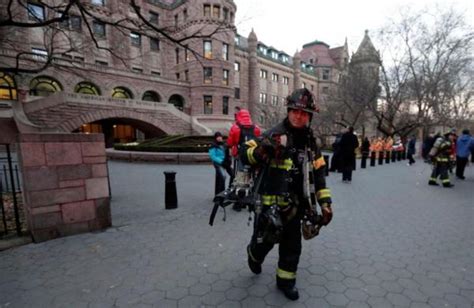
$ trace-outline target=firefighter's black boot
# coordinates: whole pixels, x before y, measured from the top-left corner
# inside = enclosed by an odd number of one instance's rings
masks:
[[[440,185],[435,181],[431,180],[428,182],[429,185],[438,186]]]
[[[260,274],[262,270],[261,265],[261,264],[255,261],[251,255],[250,250],[250,245],[248,245],[247,248],[248,261],[248,265],[251,271],[255,274]]]
[[[287,281],[278,277],[277,278],[277,285],[278,289],[282,291],[285,296],[286,297],[291,300],[295,301],[299,299],[299,294],[298,290],[295,286],[295,281],[293,280],[289,280]]]
[[[445,183],[444,182],[443,187],[450,188],[454,187],[454,185],[450,183]]]

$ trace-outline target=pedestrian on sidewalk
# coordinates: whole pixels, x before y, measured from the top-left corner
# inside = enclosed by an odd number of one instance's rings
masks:
[[[357,138],[354,132],[354,127],[349,127],[346,133],[343,134],[341,138],[340,145],[341,164],[342,172],[342,182],[350,183],[352,179],[352,171],[354,170],[355,158],[355,150],[359,147],[359,143]]]
[[[231,177],[233,173],[232,171],[230,159],[227,148],[223,141],[222,133],[216,132],[214,135],[214,142],[211,146],[208,152],[216,172],[215,181],[215,195],[216,195],[225,190],[226,176],[226,171]]]
[[[464,180],[465,178],[464,174],[465,168],[468,162],[468,158],[471,152],[474,151],[474,138],[470,135],[470,131],[468,129],[464,129],[461,136],[457,139],[456,146],[456,177],[459,179]]]
[[[412,135],[408,143],[407,153],[407,157],[409,160],[408,164],[409,166],[415,163],[415,161],[413,157],[415,155],[416,151],[416,136],[414,135]]]

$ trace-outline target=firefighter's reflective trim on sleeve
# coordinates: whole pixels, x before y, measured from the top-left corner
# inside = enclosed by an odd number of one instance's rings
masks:
[[[257,162],[254,157],[253,154],[253,153],[255,149],[254,147],[250,147],[252,148],[248,148],[246,153],[247,155],[248,160],[250,164],[256,164]]]
[[[252,140],[247,141],[245,144],[250,147],[254,148],[258,146],[257,145],[256,141],[252,139]]]
[[[313,161],[313,167],[317,170],[322,167],[326,166],[326,165],[325,161],[323,157],[321,157]]]
[[[277,268],[277,276],[282,279],[296,279],[296,274],[295,272],[291,272],[283,270],[279,268]]]
[[[284,196],[272,195],[262,195],[262,204],[268,206],[270,206],[276,204],[281,207],[287,206],[289,205],[289,201]]]
[[[289,158],[287,159],[286,159],[281,162],[272,161],[272,162],[270,165],[271,168],[275,168],[282,169],[288,171],[292,168],[293,163],[291,159]]]
[[[319,190],[317,193],[317,199],[319,200],[325,198],[331,198],[331,193],[329,189],[327,188],[326,188]]]

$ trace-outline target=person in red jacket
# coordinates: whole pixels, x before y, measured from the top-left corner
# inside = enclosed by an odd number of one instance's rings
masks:
[[[235,116],[235,122],[230,129],[229,134],[227,141],[228,146],[231,148],[231,153],[234,158],[237,157],[239,145],[244,143],[249,140],[254,138],[260,136],[261,132],[260,128],[252,123],[249,111],[245,109],[240,109]]]

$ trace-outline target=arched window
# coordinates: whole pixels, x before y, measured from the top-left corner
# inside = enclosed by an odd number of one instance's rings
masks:
[[[147,91],[143,94],[142,99],[144,101],[150,101],[157,102],[161,102],[161,98],[159,94],[157,92],[153,91]]]
[[[184,103],[185,105],[184,99],[183,97],[177,94],[175,94],[171,96],[168,103],[172,104],[178,109],[181,111],[185,110],[184,109]]]
[[[17,91],[15,82],[12,76],[6,74],[2,72],[0,72],[0,100],[16,100],[17,98]]]
[[[52,78],[47,76],[41,76],[33,79],[30,83],[30,89],[29,94],[33,96],[41,96],[46,97],[55,93],[58,92],[62,91],[62,87],[59,82]]]
[[[133,95],[131,92],[131,91],[124,87],[117,87],[113,89],[112,93],[112,97],[115,98],[133,99]]]
[[[75,87],[74,92],[83,94],[94,95],[101,95],[100,89],[96,86],[93,84],[89,82],[79,82]]]

